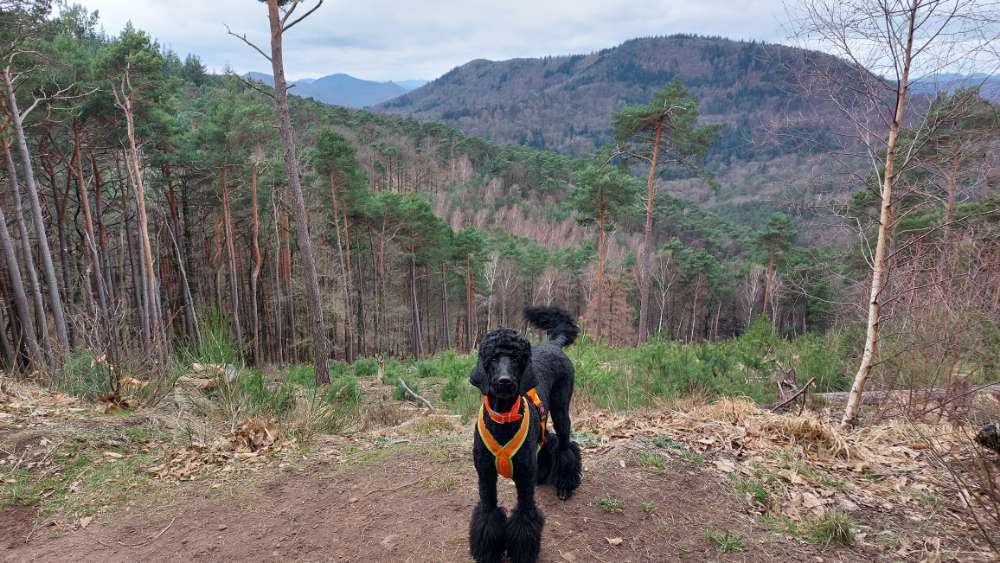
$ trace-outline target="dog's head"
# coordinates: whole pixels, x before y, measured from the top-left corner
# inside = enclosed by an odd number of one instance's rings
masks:
[[[506,399],[523,394],[537,385],[537,379],[531,367],[531,346],[528,340],[512,329],[497,329],[485,335],[480,344],[477,363],[470,376],[470,383],[478,388],[485,395]]]

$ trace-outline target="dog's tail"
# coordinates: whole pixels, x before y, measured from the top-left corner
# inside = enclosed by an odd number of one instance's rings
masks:
[[[553,342],[559,346],[563,347],[573,344],[579,332],[579,329],[573,317],[567,312],[559,307],[549,306],[529,306],[524,309],[524,316],[528,323],[538,329],[545,331]]]

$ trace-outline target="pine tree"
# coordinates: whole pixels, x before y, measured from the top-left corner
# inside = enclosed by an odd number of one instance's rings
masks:
[[[639,288],[639,322],[638,341],[644,343],[648,334],[648,316],[651,263],[653,244],[653,218],[655,203],[655,182],[660,167],[669,165],[685,167],[700,172],[699,162],[705,155],[711,142],[717,137],[720,130],[718,126],[697,127],[698,100],[685,89],[679,78],[674,78],[664,89],[656,92],[649,104],[626,107],[612,115],[612,124],[615,136],[623,153],[648,163],[645,203],[645,220],[642,246],[637,269],[637,280]]]

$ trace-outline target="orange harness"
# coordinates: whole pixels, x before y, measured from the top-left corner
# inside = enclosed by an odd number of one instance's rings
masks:
[[[547,414],[536,390],[533,388],[515,402],[507,413],[498,413],[491,408],[488,397],[484,395],[477,423],[478,433],[489,451],[494,457],[498,474],[508,479],[512,479],[512,458],[524,444],[530,424],[530,408],[526,401],[530,398],[539,410],[541,421],[541,430],[538,448],[543,447],[546,428]],[[503,424],[521,421],[520,427],[510,441],[502,445],[495,439],[486,427],[485,418],[486,414],[495,422]],[[523,403],[523,416],[518,410]]]

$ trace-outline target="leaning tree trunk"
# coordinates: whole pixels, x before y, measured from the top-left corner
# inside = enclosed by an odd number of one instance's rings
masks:
[[[73,123],[74,137],[74,151],[71,165],[76,175],[80,208],[83,214],[85,241],[91,260],[93,277],[97,282],[99,311],[101,330],[107,332],[105,336],[110,342],[111,334],[108,313],[108,294],[102,271],[102,259],[97,244],[93,218],[89,201],[89,194],[83,171],[82,157],[80,147],[81,140],[78,123]]]
[[[278,6],[278,0],[267,0],[271,37],[271,58],[274,81],[274,95],[278,118],[278,126],[284,149],[284,160],[288,177],[288,186],[296,218],[297,237],[302,258],[303,273],[311,319],[315,376],[317,383],[322,384],[329,383],[330,379],[327,368],[328,348],[319,284],[309,231],[308,216],[301,187],[287,100],[287,88],[284,72],[282,54],[282,23]]]
[[[127,72],[126,71],[121,103],[126,119],[128,146],[128,157],[125,162],[129,167],[135,191],[144,278],[145,305],[147,309],[150,323],[150,335],[157,358],[163,363],[166,358],[165,333],[163,323],[150,238],[148,232],[148,221],[144,187],[140,167],[138,150],[134,124],[133,93]]]
[[[638,340],[640,344],[646,341],[648,334],[648,318],[650,285],[649,280],[652,267],[651,263],[653,239],[653,216],[655,197],[655,184],[657,164],[659,154],[663,123],[661,118],[657,123],[655,131],[649,169],[647,177],[646,212],[642,250],[641,249],[639,284],[640,301],[639,306],[639,323]]]
[[[15,307],[22,327],[23,338],[29,350],[31,360],[37,368],[41,370],[45,368],[45,361],[36,339],[32,317],[28,305],[27,297],[25,293],[20,270],[16,257],[13,242],[10,236],[2,206],[0,206],[0,249],[7,264],[7,271],[14,294]]]
[[[11,154],[9,142],[3,142],[5,161],[8,174],[8,180],[13,194],[15,218],[20,239],[22,256],[28,276],[33,298],[36,317],[41,340],[41,346],[46,358],[51,358],[51,340],[45,313],[43,298],[34,259],[27,227],[25,222],[16,168]]]
[[[178,269],[181,274],[180,298],[184,315],[185,331],[189,340],[193,342],[197,340],[197,333],[196,318],[188,276],[189,266],[185,257],[186,253],[185,231],[182,229],[174,187],[171,166],[169,162],[163,162],[162,171],[168,188],[166,193],[169,213],[168,225],[175,251]]]
[[[916,22],[916,7],[910,9],[907,43],[903,53],[903,66],[893,120],[890,125],[886,149],[885,166],[881,190],[881,207],[876,248],[873,260],[873,274],[870,293],[865,346],[860,365],[853,383],[841,422],[845,426],[852,425],[857,422],[865,386],[877,359],[881,318],[882,293],[885,288],[887,275],[886,253],[891,240],[890,224],[892,220],[891,210],[895,160],[899,129],[904,114],[908,91],[909,74],[912,60],[913,35]]]
[[[9,108],[20,155],[37,238],[39,251],[49,288],[50,304],[57,335],[64,352],[70,351],[70,343],[63,308],[59,284],[48,243],[36,184],[26,138],[11,79],[10,67],[3,70],[3,78]]]

